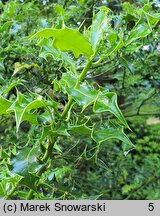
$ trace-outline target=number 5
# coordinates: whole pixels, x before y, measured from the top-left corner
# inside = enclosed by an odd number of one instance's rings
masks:
[[[154,209],[154,203],[149,203],[148,209],[149,211],[153,211]]]

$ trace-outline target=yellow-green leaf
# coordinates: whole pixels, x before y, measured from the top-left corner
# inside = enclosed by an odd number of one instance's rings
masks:
[[[109,8],[105,7],[101,7],[99,12],[98,13],[94,15],[93,21],[90,32],[90,39],[94,52],[98,46],[100,41],[102,40],[104,32],[107,30],[108,24],[109,22],[108,13],[110,10]]]
[[[7,110],[12,104],[10,101],[2,97],[0,97],[0,115],[8,113],[6,112]]]
[[[38,37],[49,38],[54,38],[53,46],[58,49],[62,51],[72,51],[77,59],[81,53],[82,54],[88,58],[90,58],[90,57],[93,53],[91,46],[88,40],[77,30],[65,27],[66,28],[60,29],[45,29],[38,32],[30,38]]]

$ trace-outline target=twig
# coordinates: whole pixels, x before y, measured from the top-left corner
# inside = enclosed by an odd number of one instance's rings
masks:
[[[152,98],[155,94],[157,94],[156,88],[154,92],[151,96],[150,96],[142,101],[138,108],[137,112],[137,116],[140,112],[140,110],[142,106],[143,106],[145,102]]]
[[[102,62],[98,64],[94,64],[93,62],[92,66],[92,69],[98,68],[104,66],[105,64],[109,64],[112,60],[107,61],[109,60]],[[77,71],[81,71],[83,68],[83,66],[80,67],[79,68],[78,66]],[[118,65],[118,64],[117,63],[117,65]],[[115,65],[114,66],[115,68]]]
[[[127,117],[141,116],[160,116],[160,113],[136,113],[134,114],[128,115],[124,115],[124,117],[129,118]]]

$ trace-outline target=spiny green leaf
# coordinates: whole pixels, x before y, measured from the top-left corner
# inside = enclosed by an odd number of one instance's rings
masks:
[[[27,147],[26,147],[20,150],[18,154],[11,160],[11,163],[13,167],[12,172],[18,174],[23,177],[20,183],[22,185],[24,185],[34,190],[36,190],[35,184],[38,179],[39,178],[35,175],[33,174],[36,173],[42,166],[43,165],[39,163],[38,159],[37,159],[40,154],[40,151],[38,146],[36,146],[31,148]]]
[[[66,93],[74,99],[79,106],[82,106],[82,112],[90,105],[94,104],[93,108],[93,112],[99,113],[102,112],[106,112],[106,111],[110,112],[118,118],[120,122],[126,126],[127,127],[129,127],[123,116],[123,115],[118,107],[117,102],[117,97],[115,93],[106,91],[97,90],[95,89],[86,82],[84,82],[81,84],[75,87],[74,86],[76,82],[76,76],[70,73],[65,73],[61,80],[57,81],[57,85],[62,89],[64,93]]]
[[[111,45],[113,45],[117,42],[118,36],[118,34],[114,32],[110,32],[112,33],[107,34],[107,38],[109,41]]]
[[[82,105],[84,110],[88,105],[93,103],[94,99],[96,98],[97,90],[94,89],[86,83],[85,82],[76,87],[74,87],[76,83],[77,79],[77,76],[74,74],[72,74],[70,72],[63,74],[63,75],[61,80],[56,82],[59,87],[60,88],[64,91],[63,92],[68,94],[73,97],[73,98],[81,107]]]
[[[19,85],[24,85],[25,80],[15,79],[12,81],[10,82],[12,83],[8,82],[10,83],[6,83],[8,84],[4,86],[1,91],[2,91],[2,94],[7,94],[9,92],[15,87]]]
[[[20,62],[16,62],[14,65],[14,69],[15,67],[13,74],[13,76],[20,72],[21,71],[25,69],[30,69],[28,68],[34,67],[39,69],[39,66],[37,64],[33,64],[35,63],[28,65],[30,64],[21,64]]]
[[[150,14],[146,12],[144,12],[144,13],[147,18],[148,24],[150,27],[151,30],[152,28],[153,27],[160,21],[160,14],[155,14],[157,15]]]
[[[126,146],[125,145],[124,150],[128,149],[128,145],[130,149],[130,146],[134,147],[132,143],[123,131],[123,128],[121,127],[116,126],[112,124],[104,124],[97,128],[93,128],[92,133],[92,138],[96,143],[100,144],[106,141],[106,140],[113,139],[118,139],[122,141]]]
[[[126,46],[131,43],[135,40],[140,39],[138,38],[143,38],[150,34],[151,32],[150,26],[141,19],[136,23],[136,24],[134,28],[131,31],[129,35],[129,37],[125,44]]]
[[[46,57],[50,55],[52,56],[54,60],[60,60],[62,61],[62,65],[67,66],[65,67],[70,67],[74,72],[75,70],[75,63],[73,59],[69,56],[70,55],[63,52],[61,52],[55,48],[54,49],[53,42],[54,41],[50,41],[46,39],[44,39],[37,45],[41,46],[40,55],[38,55],[46,60],[48,58]]]
[[[83,107],[83,110],[87,108],[89,105],[93,104],[93,103],[96,98],[98,91],[94,89],[88,85],[86,84],[88,83],[83,83],[73,89],[67,88],[67,91],[70,96],[72,96],[72,97],[79,105]]]
[[[104,56],[106,57],[111,55],[111,54],[116,52],[121,49],[124,45],[124,43],[122,38],[120,35],[120,38],[113,44],[111,44],[111,48],[108,49],[106,54]]]
[[[126,121],[117,104],[117,97],[116,93],[110,92],[100,92],[97,97],[94,103],[93,110],[94,112],[98,113],[108,111],[114,114],[118,119],[121,123],[127,127],[129,127]]]
[[[70,128],[70,130],[81,135],[90,135],[92,130],[90,128],[85,125],[87,124],[84,124],[80,125],[76,125]]]
[[[45,107],[46,105],[43,101],[41,97],[38,98],[32,101],[26,98],[22,94],[18,92],[17,98],[16,100],[10,107],[7,111],[8,112],[15,112],[16,123],[17,133],[19,129],[20,123],[26,120],[32,123],[32,124],[37,123],[37,117],[34,113],[30,113],[30,110],[35,109],[42,107]]]
[[[83,107],[82,111],[88,107],[90,105],[94,104],[93,108],[93,112],[99,113],[102,112],[106,112],[106,111],[110,112],[118,118],[121,123],[128,127],[128,125],[123,116],[123,115],[118,107],[117,102],[117,96],[115,93],[111,92],[103,92],[96,90],[91,87],[86,84],[88,83],[84,83],[72,89],[66,88],[68,93],[79,105]]]
[[[90,58],[93,53],[92,49],[90,44],[84,36],[77,30],[71,29],[66,27],[62,29],[45,29],[38,32],[30,38],[39,37],[43,37],[48,39],[49,38],[53,37],[54,39],[53,43],[54,47],[62,51],[72,51],[74,54],[76,58],[78,58],[80,54],[84,55],[88,58]]]
[[[8,21],[4,23],[0,28],[0,32],[2,32],[6,31],[7,28],[11,25],[12,25],[13,21]]]
[[[52,131],[59,135],[65,136],[69,136],[71,135],[67,132],[68,128],[67,124],[62,122],[58,129],[55,130],[57,131]]]
[[[91,135],[92,130],[91,127],[88,126],[89,118],[87,119],[83,118],[85,119],[77,119],[75,123],[74,121],[74,124],[70,126],[69,125],[69,130],[70,130],[81,135]]]
[[[131,15],[135,17],[137,17],[137,12],[140,12],[136,10],[138,9],[136,7],[136,9],[128,2],[126,2],[121,5],[125,12],[126,12]]]
[[[71,90],[75,85],[78,77],[76,75],[69,72],[65,73],[63,73],[62,77],[58,82],[55,78],[54,83],[54,87],[56,83],[56,87],[60,89],[63,89],[63,92],[66,93],[66,87],[70,88]],[[54,89],[57,90],[59,89]]]
[[[53,6],[55,11],[58,15],[64,15],[65,14],[65,10],[63,6],[61,5],[55,5]]]
[[[5,159],[6,159],[10,156],[9,155],[5,150],[6,149],[3,149],[2,145],[0,148],[0,160]]]
[[[90,41],[92,45],[94,51],[96,50],[98,46],[100,41],[103,39],[103,35],[104,33],[107,29],[109,21],[108,15],[108,11],[109,13],[110,9],[105,7],[100,7],[100,11],[96,14],[95,14],[93,18],[93,22],[91,26],[90,33]]]
[[[56,179],[58,182],[63,179],[64,175],[65,177],[66,172],[70,172],[71,171],[69,167],[67,166],[63,166],[62,168],[58,167],[53,170],[54,175]]]
[[[51,125],[46,125],[48,126],[43,126],[41,136],[39,139],[39,142],[42,142],[46,137],[51,136],[52,132],[53,134],[53,129]]]
[[[1,96],[0,97],[0,115],[5,114],[7,114],[7,112],[6,112],[12,104],[12,102],[10,102],[10,101],[6,99]]]
[[[27,186],[28,188],[32,190],[37,191],[37,182],[39,179],[39,177],[38,176],[31,173],[28,173],[27,175],[20,180],[19,184],[23,186]]]
[[[22,176],[26,176],[29,173],[34,173],[39,170],[42,166],[43,165],[39,164],[37,157],[40,155],[40,151],[38,146],[37,146],[30,148],[31,147],[26,147],[20,150],[16,156],[12,159],[11,163],[13,167],[12,172],[15,173],[16,173]]]

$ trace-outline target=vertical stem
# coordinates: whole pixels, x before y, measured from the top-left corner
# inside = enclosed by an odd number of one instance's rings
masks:
[[[71,106],[73,99],[72,97],[69,97],[68,103],[67,103],[63,112],[61,116],[63,119],[65,117],[69,110]]]
[[[26,198],[26,200],[31,200],[33,196],[34,191],[32,190],[30,190]]]
[[[48,148],[47,148],[43,158],[42,161],[45,162],[46,162],[51,155],[52,154],[52,150],[53,146],[56,141],[58,137],[57,134],[54,138],[54,140],[51,140],[51,137],[49,137],[48,146]]]
[[[93,59],[89,60],[84,68],[81,73],[79,77],[75,86],[76,88],[80,83],[81,82],[82,82],[86,75],[88,71],[92,64],[92,60]]]

